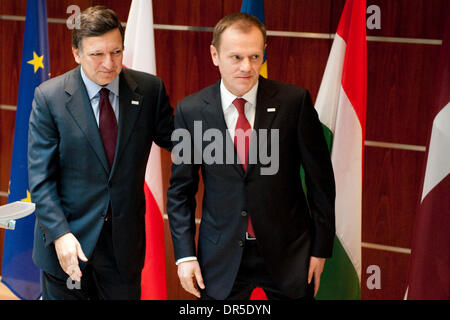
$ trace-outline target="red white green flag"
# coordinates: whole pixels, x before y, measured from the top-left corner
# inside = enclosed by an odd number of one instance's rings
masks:
[[[327,260],[316,299],[360,299],[361,261],[361,226],[363,159],[366,111],[367,78],[366,31],[366,0],[347,0],[335,36],[315,105],[319,118],[323,125],[328,144],[330,149],[336,184],[336,234],[334,244],[333,257]]]

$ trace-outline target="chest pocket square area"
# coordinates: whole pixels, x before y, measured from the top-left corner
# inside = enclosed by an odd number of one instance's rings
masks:
[[[274,107],[270,108],[267,108],[267,112],[276,112],[276,108]]]
[[[132,100],[131,103],[133,105],[139,106],[139,101],[135,100]]]

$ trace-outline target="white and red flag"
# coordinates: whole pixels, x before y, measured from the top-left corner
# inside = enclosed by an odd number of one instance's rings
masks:
[[[144,268],[142,272],[141,289],[141,300],[160,300],[167,299],[167,292],[165,262],[164,226],[163,215],[165,208],[164,203],[161,160],[161,149],[154,143],[153,143],[147,165],[144,188],[145,192],[146,202],[145,226],[146,232],[146,251]],[[125,32],[125,46],[123,63],[126,67],[156,75],[155,50],[153,20],[152,1],[144,0],[133,0],[131,5],[126,27]]]

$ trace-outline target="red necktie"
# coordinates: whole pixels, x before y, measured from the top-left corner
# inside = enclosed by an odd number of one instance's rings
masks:
[[[100,107],[99,126],[100,134],[102,138],[103,144],[110,168],[112,167],[114,159],[117,139],[118,130],[117,121],[115,114],[109,99],[109,90],[103,87],[100,91],[100,96],[99,109]]]
[[[247,165],[249,150],[251,133],[251,127],[245,115],[245,106],[246,100],[242,98],[236,98],[233,103],[237,110],[239,115],[236,123],[234,140],[234,144],[243,167],[244,171],[247,169]],[[254,238],[254,232],[252,224],[248,214],[248,221],[247,232]],[[246,131],[250,129],[250,133]],[[248,134],[244,134],[247,132]]]

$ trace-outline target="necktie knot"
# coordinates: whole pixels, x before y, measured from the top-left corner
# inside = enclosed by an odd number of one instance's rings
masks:
[[[240,116],[241,115],[245,115],[245,104],[247,101],[245,99],[241,98],[236,98],[233,102],[233,104],[236,108]]]
[[[108,97],[109,100],[109,94],[110,90],[106,88],[102,88],[100,91],[100,96],[104,98],[107,97]]]

